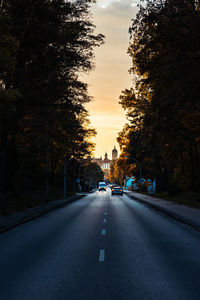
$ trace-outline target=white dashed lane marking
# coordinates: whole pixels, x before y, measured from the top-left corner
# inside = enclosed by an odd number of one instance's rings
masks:
[[[104,212],[104,215],[107,215],[107,212]]]
[[[106,229],[102,229],[101,233],[102,235],[106,235]]]
[[[105,260],[105,249],[100,249],[99,252],[99,262],[104,262]]]
[[[106,223],[107,221],[108,220],[104,218],[103,222]]]

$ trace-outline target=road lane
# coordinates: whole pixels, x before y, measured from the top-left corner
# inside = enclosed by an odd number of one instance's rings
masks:
[[[80,200],[32,221],[15,228],[1,235],[0,240],[1,255],[0,260],[1,269],[0,280],[0,300],[57,300],[102,299],[113,300],[118,299],[123,300],[156,299],[187,299],[191,300],[200,298],[200,282],[199,278],[200,264],[199,252],[200,246],[200,233],[134,201],[126,196],[110,196],[110,189],[105,192],[96,192]]]
[[[95,265],[97,258],[97,247],[96,243],[98,242],[104,208],[101,199],[95,200],[91,195],[83,199],[33,221],[18,227],[2,235],[0,240],[1,248],[1,256],[0,260],[1,270],[1,276],[0,280],[1,286],[1,290],[0,299],[52,299],[57,299],[52,296],[61,290],[61,286],[65,286],[68,290],[68,285],[72,288],[83,281],[81,269],[87,270],[87,263]]]
[[[198,275],[200,270],[200,260],[198,255],[200,247],[199,233],[182,224],[177,222],[126,197],[119,198],[112,198],[111,200],[109,213],[111,222],[108,234],[110,237],[110,244],[107,249],[112,249],[112,253],[107,252],[108,262],[109,266],[105,272],[109,278],[112,272],[112,286],[114,280],[118,282],[118,275],[114,276],[121,270],[121,283],[114,288],[109,287],[111,300],[123,294],[124,299],[200,299],[200,283]],[[114,265],[117,271],[113,270]],[[126,296],[123,292],[126,291]],[[108,272],[112,269],[111,273]]]

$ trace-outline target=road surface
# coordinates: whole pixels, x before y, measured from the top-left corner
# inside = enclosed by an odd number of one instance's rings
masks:
[[[32,221],[19,226],[5,233],[0,236],[0,300],[7,300],[124,300],[144,300],[148,299],[159,300],[186,300],[200,299],[200,233],[189,227],[134,201],[126,196],[111,196],[109,188],[107,191],[98,191],[64,207],[54,211]]]

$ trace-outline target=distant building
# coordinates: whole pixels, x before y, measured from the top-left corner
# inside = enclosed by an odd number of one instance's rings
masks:
[[[109,170],[110,168],[111,162],[112,164],[112,160],[108,159],[108,155],[106,151],[104,160],[102,160],[101,168],[104,170],[105,168],[105,170]]]
[[[106,176],[108,174],[110,169],[110,165],[111,165],[113,161],[117,160],[118,156],[118,152],[115,146],[114,149],[112,151],[112,159],[111,161],[108,157],[107,151],[105,154],[105,158],[104,159],[100,158],[92,158],[92,162],[96,162],[101,168],[104,172]]]
[[[114,145],[114,149],[112,151],[112,159],[113,161],[117,160],[118,156],[118,152],[115,146]]]

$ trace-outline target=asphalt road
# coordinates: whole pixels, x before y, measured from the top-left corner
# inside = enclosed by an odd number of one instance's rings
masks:
[[[92,193],[84,198],[32,221],[19,226],[5,233],[0,236],[0,300],[7,300],[110,300],[142,300],[150,299],[161,300],[165,299],[172,300],[178,299],[185,300],[200,299],[200,233],[191,228],[134,201],[126,196],[110,196],[110,190]]]

